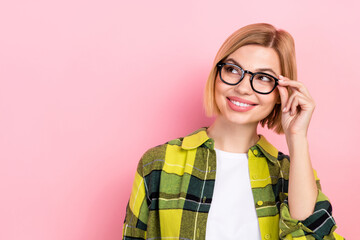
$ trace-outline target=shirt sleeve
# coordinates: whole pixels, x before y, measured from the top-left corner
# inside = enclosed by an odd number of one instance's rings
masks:
[[[123,240],[132,239],[132,240],[137,239],[146,239],[147,221],[149,212],[147,203],[146,198],[146,191],[143,174],[143,165],[141,159],[136,171],[131,193],[129,201],[127,205],[126,212],[125,221],[124,221],[122,238]]]
[[[283,201],[280,206],[280,220],[279,224],[280,228],[280,239],[303,239],[301,240],[310,239],[314,239],[319,240],[323,239],[328,240],[341,240],[345,239],[333,231],[337,228],[334,218],[332,216],[332,206],[329,200],[321,190],[320,180],[318,178],[315,169],[314,173],[318,190],[318,193],[314,210],[310,216],[304,220],[300,221],[292,218],[290,215],[288,203],[288,197]]]

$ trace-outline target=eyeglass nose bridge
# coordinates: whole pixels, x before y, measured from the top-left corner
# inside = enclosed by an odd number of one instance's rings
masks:
[[[252,90],[254,90],[256,93],[256,91],[253,86],[253,78],[255,74],[252,72],[248,70],[243,70],[245,69],[240,68],[242,73],[242,75],[240,79],[237,84],[233,84],[235,85],[239,86],[238,87],[243,84],[245,83],[240,84],[242,83],[240,82],[243,82],[246,73],[250,75],[249,84]]]
[[[250,75],[250,80],[252,83],[253,78],[255,74],[255,73],[252,72],[248,70],[244,70],[243,68],[243,75],[241,79],[241,82],[245,77],[245,75],[246,73]]]

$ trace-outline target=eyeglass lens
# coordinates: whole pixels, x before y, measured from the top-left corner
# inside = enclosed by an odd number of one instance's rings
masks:
[[[270,75],[263,73],[254,73],[253,76],[252,84],[254,89],[259,92],[266,93],[271,92],[274,88],[276,82],[275,78]],[[231,64],[226,64],[222,66],[220,75],[223,81],[224,81],[229,84],[233,84],[234,85],[238,83],[243,79],[245,74],[243,70],[239,67]]]

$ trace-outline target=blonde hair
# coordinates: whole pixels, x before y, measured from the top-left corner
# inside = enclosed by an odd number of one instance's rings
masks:
[[[278,29],[271,25],[266,23],[257,23],[255,24],[251,24],[239,29],[229,36],[220,48],[215,58],[205,87],[204,98],[204,106],[206,115],[210,117],[219,114],[220,112],[215,100],[215,82],[218,74],[217,63],[223,60],[239,48],[246,45],[254,44],[272,48],[276,51],[279,57],[281,70],[281,75],[285,76],[292,80],[297,80],[297,71],[295,53],[295,45],[292,36],[284,30]],[[273,110],[267,117],[260,121],[260,123],[263,128],[266,124],[269,129],[273,129],[278,134],[284,133],[281,123],[281,115],[282,113],[280,104],[276,104]]]

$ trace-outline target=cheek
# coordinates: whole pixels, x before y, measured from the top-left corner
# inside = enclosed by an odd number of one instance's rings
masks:
[[[226,100],[226,92],[229,90],[226,84],[224,84],[221,80],[217,78],[215,84],[214,95],[216,106],[217,106],[219,111],[220,111],[220,114],[222,114],[227,103]]]
[[[217,95],[225,94],[225,92],[226,92],[232,87],[225,84],[218,78],[217,77],[215,84],[215,93],[219,94]]]
[[[219,80],[219,81],[217,80],[215,84],[215,98],[218,103],[218,100],[220,104],[225,100],[226,92],[229,90],[228,87]]]

